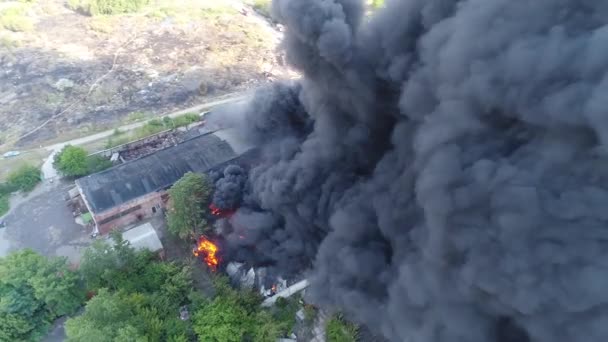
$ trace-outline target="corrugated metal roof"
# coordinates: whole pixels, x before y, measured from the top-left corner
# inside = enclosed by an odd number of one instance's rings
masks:
[[[129,241],[130,245],[136,250],[147,249],[153,252],[157,252],[163,249],[162,244],[156,232],[153,227],[149,222],[145,224],[141,225],[127,231],[122,234],[125,241]]]
[[[143,196],[151,192],[168,188],[188,172],[204,172],[229,161],[237,157],[243,149],[241,146],[233,148],[231,142],[227,140],[225,132],[221,137],[214,133],[210,133],[192,139],[179,144],[132,161],[122,164],[101,172],[78,179],[76,183],[82,190],[91,209],[94,213],[100,213],[119,205]]]

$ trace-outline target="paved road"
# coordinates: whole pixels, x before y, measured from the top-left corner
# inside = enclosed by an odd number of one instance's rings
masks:
[[[42,166],[42,172],[45,180],[53,179],[59,176],[53,166],[53,160],[56,153],[57,153],[67,145],[71,145],[76,146],[104,139],[111,136],[116,129],[112,129],[84,137],[64,142],[51,145],[44,147],[47,150],[51,152]],[[216,100],[168,114],[169,117],[176,117],[188,113],[197,112],[201,112],[220,105],[233,102],[238,102],[246,99],[250,94],[245,92],[231,95],[222,99]],[[132,130],[142,126],[152,119],[150,119],[143,121],[118,127],[116,128],[123,132]]]

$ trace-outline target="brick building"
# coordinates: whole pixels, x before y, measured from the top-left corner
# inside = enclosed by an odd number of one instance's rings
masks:
[[[164,149],[138,159],[121,164],[104,171],[81,178],[76,181],[77,188],[87,208],[91,214],[97,231],[101,234],[105,234],[114,229],[125,227],[162,212],[167,203],[168,197],[167,190],[187,172],[205,173],[215,169],[219,169],[230,163],[241,163],[254,153],[254,149],[243,142],[233,130],[222,130],[198,136],[174,146]]]

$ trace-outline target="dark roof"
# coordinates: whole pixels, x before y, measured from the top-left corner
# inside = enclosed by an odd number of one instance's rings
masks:
[[[237,157],[237,154],[227,141],[214,133],[200,136],[135,160],[122,164],[101,172],[78,179],[76,183],[81,189],[92,211],[97,214],[117,206],[152,192],[168,188],[188,172],[204,172],[229,161]]]

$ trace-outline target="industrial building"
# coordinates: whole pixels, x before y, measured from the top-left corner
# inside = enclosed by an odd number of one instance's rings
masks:
[[[78,179],[76,184],[81,197],[92,217],[96,233],[105,234],[114,229],[126,227],[162,212],[168,201],[167,190],[187,172],[204,173],[221,168],[230,163],[242,163],[247,161],[255,149],[243,142],[234,130],[222,130],[201,135],[145,156],[113,167],[107,170]]]

